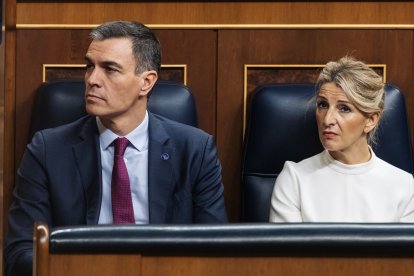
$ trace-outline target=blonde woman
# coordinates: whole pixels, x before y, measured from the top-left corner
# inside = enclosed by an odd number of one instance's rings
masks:
[[[414,183],[412,175],[382,160],[376,156],[370,145],[375,144],[375,133],[384,108],[384,84],[381,77],[365,64],[350,57],[343,57],[339,61],[327,63],[317,80],[316,113],[319,137],[325,151],[298,163],[287,161],[275,184],[271,201],[270,222],[358,222],[363,223],[414,222]]]

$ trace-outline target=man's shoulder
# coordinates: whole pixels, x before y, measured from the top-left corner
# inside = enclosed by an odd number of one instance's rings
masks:
[[[77,144],[83,140],[88,139],[88,136],[92,137],[93,133],[97,133],[96,129],[96,121],[94,117],[85,116],[71,123],[65,124],[57,127],[40,130],[35,133],[32,138],[30,143],[27,145],[27,149],[35,154],[35,153],[42,154],[46,152],[49,154],[63,154],[71,150],[72,146]]]
[[[78,137],[81,133],[85,132],[92,131],[96,128],[96,122],[94,117],[87,115],[75,121],[59,126],[38,131],[35,135],[36,136],[40,135],[46,139],[70,139],[73,137]]]
[[[202,137],[206,138],[212,136],[204,131],[196,127],[181,123],[153,113],[149,113],[149,120],[150,128],[157,128],[155,129],[161,128],[166,131],[170,135],[176,137],[189,138]]]

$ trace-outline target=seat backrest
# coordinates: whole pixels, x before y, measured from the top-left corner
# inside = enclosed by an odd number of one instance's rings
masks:
[[[242,187],[241,220],[247,222],[267,222],[269,216],[271,195],[275,181],[284,164],[288,160],[297,162],[321,152],[323,148],[318,137],[315,115],[315,104],[314,100],[315,84],[270,84],[258,87],[253,93],[251,100],[244,143],[242,174]],[[377,156],[390,163],[408,172],[413,174],[413,160],[412,147],[409,127],[407,119],[404,97],[397,87],[390,85],[385,86],[385,108],[378,131],[378,144],[374,149]]]
[[[84,94],[85,88],[84,80],[60,80],[55,82],[43,83],[38,89],[33,109],[33,113],[31,122],[30,137],[37,131],[43,129],[57,126],[71,122],[86,115]],[[197,127],[197,116],[195,102],[193,97],[188,88],[184,85],[179,83],[168,81],[159,81],[155,85],[152,90],[148,100],[148,109],[152,112],[173,120],[186,124]]]

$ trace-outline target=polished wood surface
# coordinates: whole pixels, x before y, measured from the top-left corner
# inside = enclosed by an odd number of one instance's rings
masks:
[[[232,275],[242,276],[261,275],[276,275],[291,276],[295,275],[318,276],[340,276],[359,275],[370,276],[405,275],[414,269],[412,258],[355,258],[351,257],[347,258],[329,257],[279,257],[275,256],[259,257],[210,257],[180,256],[178,257],[166,256],[159,257],[155,256],[142,256],[142,276],[151,275],[167,275],[171,276],[186,275],[211,276]]]
[[[344,276],[353,275],[376,276],[401,275],[409,275],[413,268],[413,258],[364,258],[310,257],[233,257],[195,256],[151,256],[129,255],[81,255],[73,254],[67,255],[63,254],[59,255],[50,255],[50,274],[35,274],[39,276],[53,275],[68,276],[86,276],[93,275],[106,276],[119,275],[150,276],[159,275],[178,276],[187,275],[210,276],[235,275],[240,276],[263,275],[276,275],[291,276],[296,275],[319,276]]]
[[[34,243],[33,254],[33,259],[37,261],[33,263],[33,275],[49,275],[49,257],[50,259],[49,250],[49,235],[50,235],[48,226],[42,223],[36,222],[34,226],[33,243]]]
[[[4,150],[4,105],[5,71],[5,66],[4,62],[5,54],[5,45],[4,41],[5,39],[5,35],[4,30],[1,31],[2,39],[0,46],[0,164],[4,164],[4,158],[3,154]],[[4,220],[0,219],[0,246],[3,247],[3,238],[2,233],[3,225],[3,221]],[[3,170],[3,166],[1,166],[0,171],[0,188],[4,187],[3,175],[4,171]],[[3,202],[3,188],[0,191],[0,201]],[[0,204],[0,214],[3,214],[3,204]],[[0,4],[2,6],[2,10],[4,13],[4,0]],[[3,253],[1,250],[0,255],[0,259],[3,259]],[[0,262],[0,271],[2,271],[2,262]]]
[[[1,221],[0,236],[2,247],[3,248],[4,235],[7,224],[5,218],[11,199],[11,195],[10,191],[13,185],[15,172],[14,159],[14,154],[12,151],[7,154],[5,148],[12,149],[14,148],[15,132],[14,134],[15,126],[14,115],[15,111],[13,103],[15,102],[15,49],[16,43],[15,39],[16,9],[15,0],[4,0],[5,12],[4,23],[6,32],[2,42],[4,46],[5,55],[2,61],[4,65],[4,118],[3,116],[4,124],[3,141],[4,145],[1,149],[1,154],[3,154],[3,162],[2,166],[3,170],[3,177],[1,198],[2,202],[1,207]],[[0,264],[0,272],[3,273],[3,261]],[[2,250],[1,259],[4,260],[3,252]]]
[[[350,2],[342,1],[265,1],[259,3],[255,1],[231,1],[227,2],[221,1],[216,2],[203,1],[176,2],[160,1],[143,1],[119,3],[57,3],[42,3],[38,1],[23,1],[17,5],[17,24],[98,24],[104,21],[121,19],[130,19],[139,20],[148,24],[413,24],[414,3],[410,2],[379,1],[354,1]]]
[[[49,274],[36,274],[40,276],[46,275],[53,276],[57,275],[62,276],[111,276],[117,275],[128,276],[137,276],[144,275],[141,273],[142,261],[142,257],[139,255],[123,254],[119,255],[103,254],[99,254],[79,255],[75,254],[67,255],[59,255],[58,254],[50,256],[50,267]],[[145,274],[148,275],[164,275],[162,274]]]

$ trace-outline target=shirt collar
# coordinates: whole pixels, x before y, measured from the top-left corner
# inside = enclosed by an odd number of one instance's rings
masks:
[[[345,164],[341,162],[336,160],[329,154],[328,150],[324,150],[322,157],[325,163],[326,164],[331,168],[338,172],[348,174],[362,174],[370,170],[375,166],[377,158],[374,152],[370,146],[369,145],[369,149],[371,153],[371,158],[367,162],[356,164]]]
[[[126,137],[132,145],[134,147],[139,151],[147,150],[148,146],[148,113],[146,110],[144,119],[139,126],[123,137]],[[100,117],[96,117],[97,124],[100,135],[100,141],[101,147],[104,151],[110,146],[115,139],[120,137],[114,133],[109,129],[104,126],[99,118]]]

